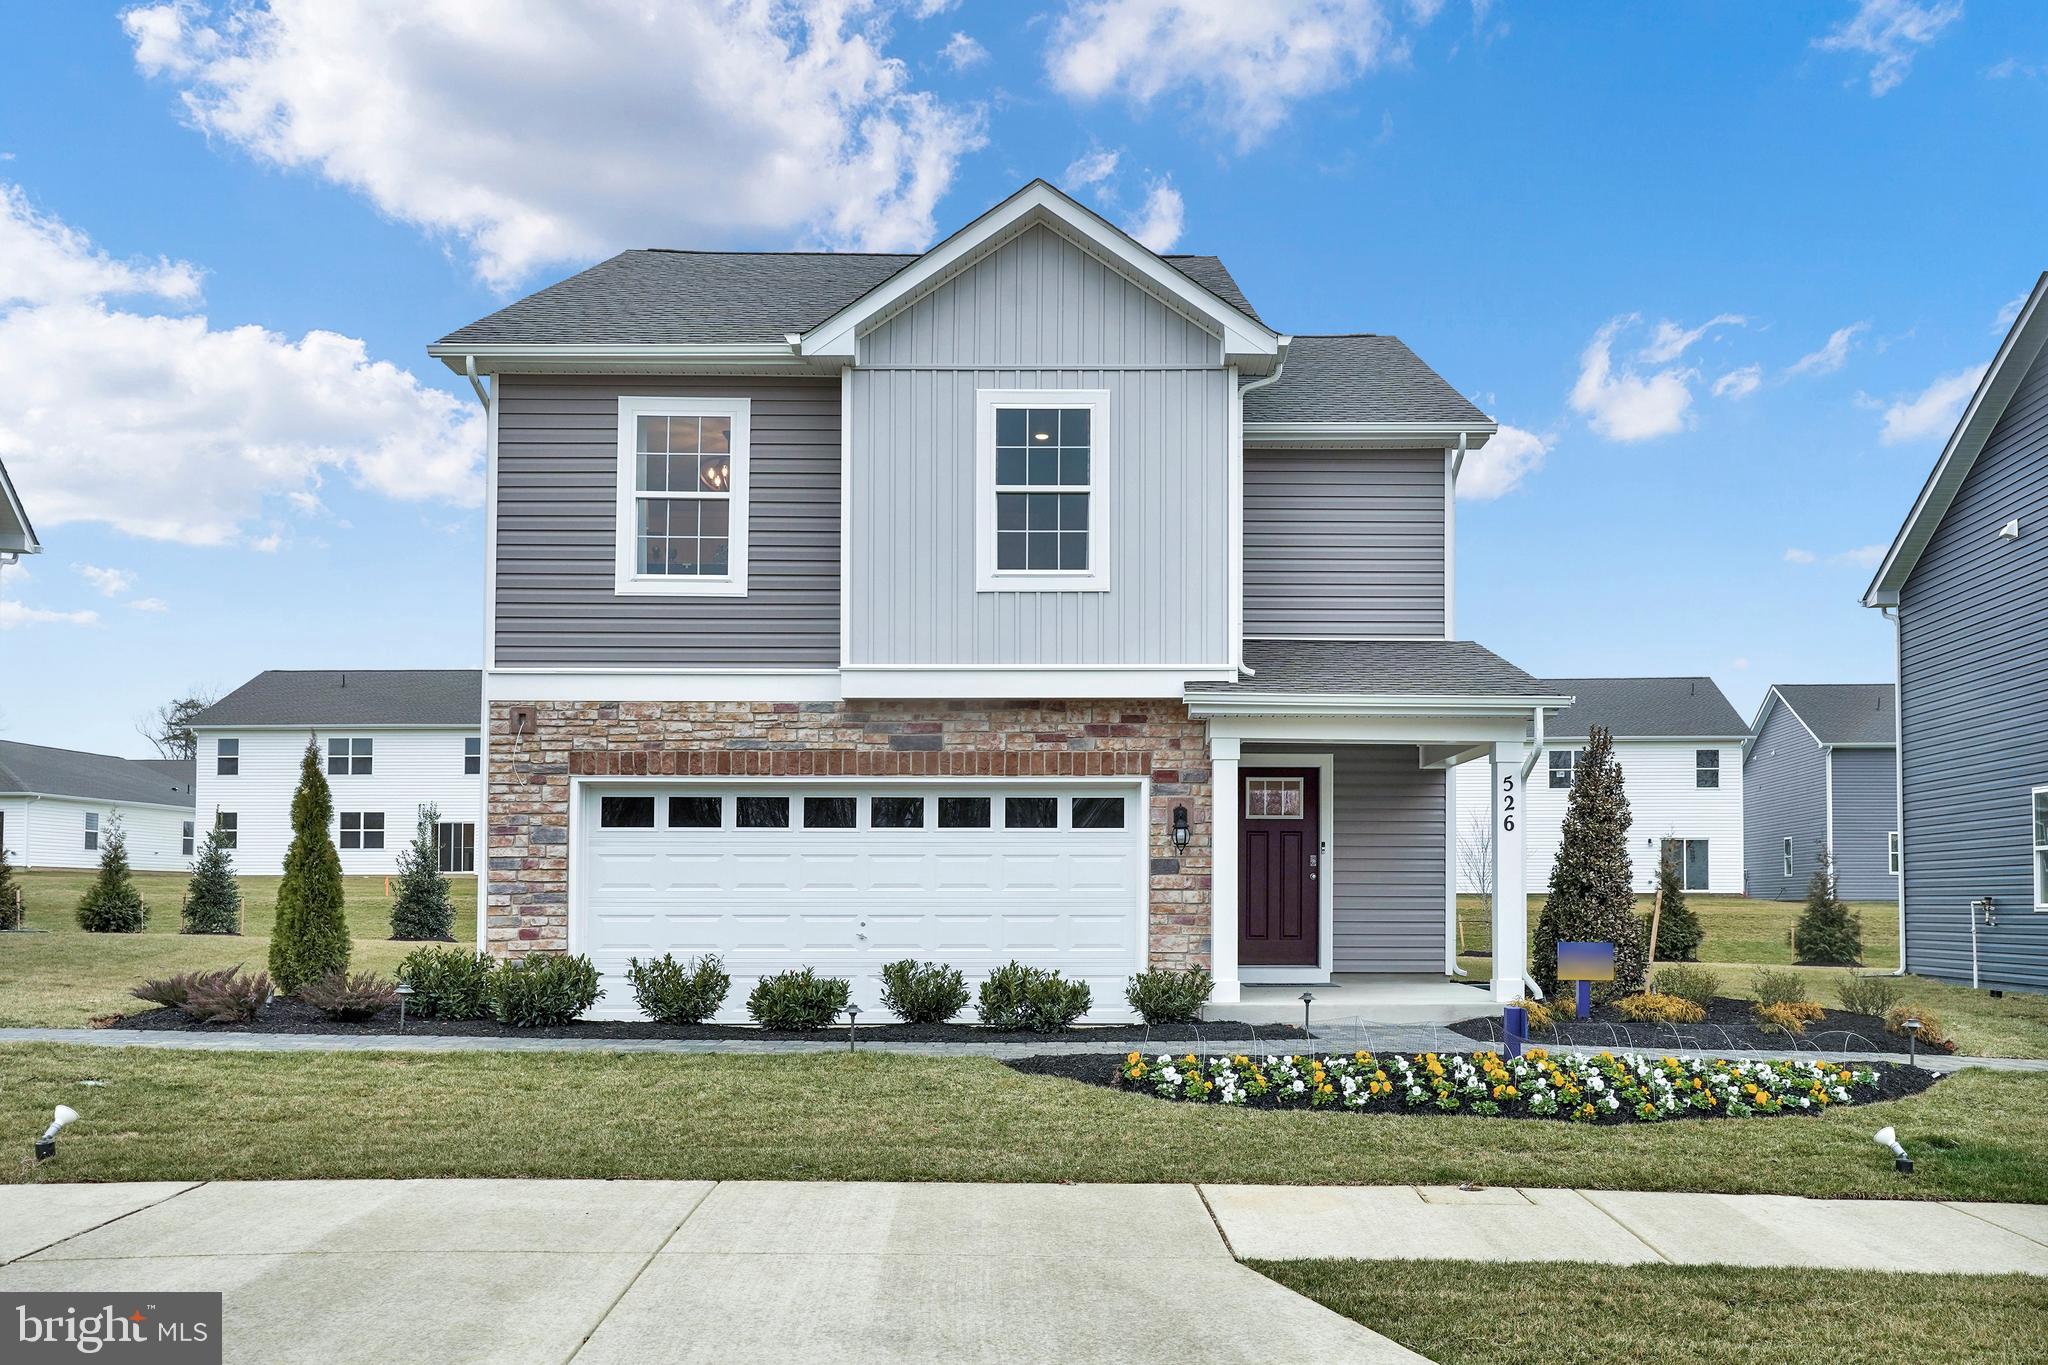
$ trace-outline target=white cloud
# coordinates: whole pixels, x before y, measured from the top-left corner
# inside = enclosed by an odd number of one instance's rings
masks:
[[[1793,547],[1785,550],[1783,558],[1786,562],[1799,565],[1809,565],[1815,563],[1818,557],[1814,552],[1801,548]]]
[[[135,599],[126,605],[133,610],[151,613],[163,613],[169,610],[168,604],[159,598],[153,597]]]
[[[1786,376],[1821,375],[1835,373],[1842,369],[1857,337],[1870,327],[1869,321],[1862,321],[1834,330],[1820,348],[1803,356],[1785,370]]]
[[[1095,149],[1077,158],[1066,167],[1062,177],[1062,185],[1071,192],[1108,181],[1116,172],[1120,158],[1120,151]]]
[[[249,548],[259,553],[273,554],[279,551],[284,543],[282,533],[277,531],[272,531],[267,534],[250,540],[247,544]]]
[[[1240,151],[1258,144],[1286,119],[1294,102],[1335,88],[1377,66],[1405,59],[1406,52],[1380,0],[1072,0],[1054,27],[1047,59],[1048,78],[1059,92],[1087,102],[1116,94],[1143,108],[1170,92],[1189,91],[1221,126],[1232,128]]]
[[[94,246],[83,234],[35,208],[17,185],[0,183],[0,308],[56,302],[82,297],[145,295],[180,303],[198,299],[202,274],[194,266],[160,257],[153,261],[119,261]]]
[[[1185,208],[1182,196],[1169,182],[1159,181],[1150,185],[1138,218],[1127,229],[1132,237],[1155,252],[1168,252],[1177,242],[1184,228]]]
[[[1762,367],[1758,364],[1753,363],[1722,374],[1716,379],[1711,387],[1713,397],[1739,400],[1752,394],[1760,387],[1762,380]]]
[[[2048,66],[2022,61],[2015,57],[2008,57],[1987,68],[1983,74],[1987,79],[2000,80],[2016,78],[2034,79],[2048,72]]]
[[[701,245],[802,232],[820,244],[882,250],[921,248],[934,236],[933,212],[963,155],[981,145],[980,115],[911,88],[906,65],[881,50],[885,35],[867,0],[743,0],[728,4],[612,4],[563,7],[540,0],[505,0],[483,12],[467,0],[274,0],[262,7],[179,0],[130,9],[123,17],[141,70],[176,82],[191,122],[269,164],[308,169],[364,195],[386,214],[465,242],[480,277],[504,289],[544,262],[587,260],[627,245]]]
[[[1883,544],[1871,544],[1843,551],[1830,556],[1830,563],[1837,566],[1868,569],[1873,568],[1881,561],[1889,547]]]
[[[88,610],[66,612],[32,608],[18,602],[0,599],[0,629],[11,629],[32,624],[60,624],[93,625],[98,623],[98,613]]]
[[[983,45],[967,33],[955,31],[941,50],[941,55],[955,71],[961,71],[988,60],[990,54]]]
[[[1750,666],[1750,660],[1746,657],[1737,657],[1731,661],[1731,666],[1737,670],[1747,670]]]
[[[1953,430],[1964,408],[1988,368],[1988,364],[1981,364],[1937,379],[1916,395],[1893,402],[1885,410],[1879,439],[1886,444],[1898,444],[1933,437],[1945,437]]]
[[[2010,300],[1999,309],[1992,328],[1994,332],[2003,333],[2016,321],[2029,296],[2029,292],[2022,292]]]
[[[1457,498],[1479,501],[1493,500],[1518,489],[1527,477],[1541,470],[1553,443],[1552,439],[1512,425],[1503,424],[1484,446],[1466,455],[1457,480]]]
[[[230,544],[268,499],[315,486],[325,470],[395,499],[478,503],[483,423],[478,409],[386,362],[372,361],[362,341],[320,330],[293,339],[253,326],[216,329],[200,314],[172,316],[112,307],[105,296],[153,279],[164,296],[183,303],[197,274],[187,266],[148,267],[137,277],[112,270],[85,235],[37,214],[11,185],[0,196],[0,238],[15,249],[4,263],[14,278],[43,281],[39,297],[0,310],[0,454],[43,527],[97,521],[140,536],[201,544]]]
[[[916,19],[925,20],[944,14],[958,7],[962,0],[915,0],[911,7],[913,15]]]
[[[126,593],[134,584],[136,577],[133,572],[79,563],[72,566],[74,570],[104,596],[115,597]]]
[[[1937,3],[1917,3],[1913,0],[1857,0],[1856,11],[1813,43],[1820,50],[1859,54],[1873,58],[1868,80],[1873,97],[1887,94],[1905,80],[1917,50],[1931,44],[1946,27],[1963,15],[1963,0],[1941,0]]]
[[[1596,432],[1614,441],[1638,441],[1675,433],[1684,427],[1692,396],[1689,385],[1697,376],[1696,370],[1668,367],[1645,376],[1626,366],[1617,372],[1612,353],[1617,334],[1638,319],[1632,315],[1613,319],[1597,332],[1581,356],[1581,371],[1568,399],[1573,409],[1583,414]]]
[[[1686,329],[1668,320],[1659,321],[1650,340],[1639,353],[1639,359],[1645,364],[1665,364],[1679,358],[1711,330],[1723,326],[1741,326],[1747,321],[1742,315],[1720,314],[1694,328]]]

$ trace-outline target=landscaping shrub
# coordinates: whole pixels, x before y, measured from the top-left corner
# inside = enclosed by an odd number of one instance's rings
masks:
[[[1658,994],[1677,997],[1692,1003],[1705,1013],[1719,993],[1722,981],[1717,973],[1699,966],[1674,966],[1657,970],[1652,985],[1653,991]]]
[[[1896,1004],[1885,1014],[1885,1027],[1888,1032],[1896,1035],[1903,1041],[1909,1037],[1906,1023],[1909,1018],[1917,1018],[1921,1025],[1918,1035],[1919,1045],[1950,1053],[1956,1050],[1957,1044],[1947,1032],[1942,1020],[1932,1011],[1925,1008],[1906,1004]]]
[[[1642,991],[1647,967],[1647,927],[1636,913],[1627,840],[1631,817],[1620,768],[1613,756],[1611,735],[1604,727],[1591,727],[1587,746],[1576,762],[1560,844],[1550,879],[1549,892],[1539,917],[1530,965],[1546,996],[1558,995],[1557,950],[1558,941],[1611,942],[1615,948],[1614,980],[1592,984],[1594,998],[1605,1001]]]
[[[190,983],[182,1009],[195,1020],[210,1023],[240,1023],[252,1021],[273,995],[271,980],[266,973],[245,974],[239,966],[227,970],[196,975]]]
[[[1769,1003],[1759,1002],[1751,1007],[1754,1018],[1759,1028],[1769,1032],[1781,1032],[1789,1036],[1804,1034],[1806,1024],[1813,1019],[1818,1008],[1808,1003],[1794,1002]]]
[[[1703,1022],[1705,1015],[1704,1008],[1685,998],[1651,992],[1624,997],[1616,1002],[1616,1009],[1624,1019],[1635,1022],[1686,1024]]]
[[[232,866],[231,850],[226,846],[217,821],[205,836],[181,909],[181,931],[188,934],[239,934],[241,922],[241,897]]]
[[[907,959],[886,964],[880,971],[883,983],[882,1004],[908,1024],[929,1025],[946,1023],[965,1008],[970,998],[961,972],[939,963],[920,963]]]
[[[1213,978],[1206,968],[1198,965],[1184,969],[1157,969],[1133,975],[1126,987],[1126,1000],[1148,1025],[1196,1023],[1213,990]]]
[[[730,979],[717,955],[705,955],[680,964],[668,953],[645,962],[632,958],[627,975],[639,1008],[651,1019],[664,1024],[689,1025],[698,1024],[715,1015],[729,991]]]
[[[1881,974],[1852,972],[1844,974],[1837,984],[1836,995],[1843,1009],[1852,1013],[1884,1017],[1901,1001],[1903,989],[1897,978]]]
[[[359,1022],[371,1019],[397,1003],[396,983],[375,973],[345,974],[337,973],[302,987],[295,998],[318,1009],[330,1019],[347,1022]]]
[[[1658,878],[1661,906],[1656,915],[1657,941],[1651,953],[1652,959],[1686,962],[1695,961],[1705,936],[1704,928],[1686,901],[1679,859],[1674,845],[1666,844],[1659,861]]]
[[[1831,856],[1824,847],[1818,855],[1818,865],[1808,887],[1806,903],[1793,930],[1795,961],[1804,964],[1858,965],[1862,957],[1861,919],[1838,898]]]
[[[1804,1003],[1809,999],[1806,981],[1800,974],[1790,971],[1758,970],[1753,979],[1753,993],[1757,1002],[1764,1004]]]
[[[995,971],[980,987],[977,1012],[983,1024],[1002,1030],[1052,1033],[1065,1029],[1087,1012],[1092,1002],[1092,993],[1086,983],[1066,981],[1057,971],[1028,967],[1014,961]]]
[[[22,900],[19,886],[15,882],[13,869],[8,860],[4,844],[0,844],[0,931],[20,929],[23,921]]]
[[[762,978],[751,991],[747,1003],[748,1014],[763,1028],[782,1030],[816,1030],[829,1026],[851,1003],[850,983],[844,978],[819,977],[808,967]]]
[[[1511,1002],[1512,1006],[1522,1008],[1526,1013],[1528,1027],[1532,1030],[1553,1030],[1559,1023],[1572,1019],[1575,1013],[1575,1005],[1571,1001],[1540,1000],[1526,996]]]
[[[557,1027],[568,1024],[594,1005],[601,993],[598,972],[586,956],[548,953],[530,955],[522,960],[502,966],[488,976],[485,993],[491,1015],[501,1023],[519,1027]]]
[[[182,1010],[195,982],[214,973],[194,971],[175,974],[167,978],[147,979],[129,993],[136,998],[159,1006]]]
[[[430,803],[420,808],[414,837],[398,857],[399,880],[391,912],[391,939],[405,941],[453,941],[453,903],[448,879],[440,872],[437,840],[438,808]]]
[[[344,893],[340,861],[328,829],[334,815],[330,790],[321,769],[317,745],[309,741],[302,759],[300,780],[292,802],[291,819],[294,835],[284,862],[284,874],[277,891],[275,922],[269,957],[270,971],[280,990],[290,993],[304,985],[347,969],[351,948],[344,912]]]
[[[77,906],[76,921],[83,930],[96,933],[137,933],[143,930],[148,915],[141,894],[134,885],[126,852],[124,829],[119,815],[110,815],[104,823],[98,873]]]
[[[408,1003],[409,1012],[423,1018],[466,1020],[482,1018],[489,1012],[487,987],[498,966],[495,960],[463,949],[431,948],[416,949],[399,962],[397,978],[413,991]]]

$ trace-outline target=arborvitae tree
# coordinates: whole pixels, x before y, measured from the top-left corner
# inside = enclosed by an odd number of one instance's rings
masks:
[[[76,919],[81,928],[89,932],[112,933],[141,933],[146,921],[146,907],[133,881],[125,847],[125,830],[118,814],[112,814],[104,823],[98,874],[77,906]]]
[[[182,912],[184,932],[190,934],[238,934],[240,929],[241,898],[233,867],[231,850],[226,846],[217,820],[206,834],[190,880]]]
[[[4,844],[0,844],[0,930],[19,929],[23,918],[20,900],[20,890],[15,881],[12,867],[8,860]]]
[[[453,907],[449,883],[440,870],[436,835],[438,808],[431,804],[421,807],[413,841],[399,854],[399,884],[390,916],[393,940],[425,940],[452,941]]]
[[[1550,891],[1539,918],[1532,961],[1533,974],[1547,995],[1557,992],[1557,945],[1559,941],[1611,942],[1615,951],[1615,979],[1593,985],[1596,998],[1607,999],[1642,991],[1646,974],[1646,927],[1636,913],[1627,845],[1631,816],[1619,765],[1613,757],[1610,731],[1593,726],[1586,748],[1576,761],[1560,845],[1550,880]]]
[[[289,993],[306,984],[347,969],[351,947],[344,911],[344,890],[339,856],[328,830],[333,813],[330,790],[321,769],[317,745],[309,742],[302,761],[301,779],[292,802],[293,839],[287,854],[277,896],[276,919],[269,957],[271,979],[280,992]]]
[[[1697,916],[1686,902],[1677,845],[1667,842],[1660,858],[1658,880],[1662,909],[1656,913],[1657,938],[1652,956],[1659,961],[1696,961],[1699,948],[1704,938],[1704,930]]]
[[[1793,931],[1794,959],[1801,964],[1836,965],[1855,965],[1861,962],[1862,946],[1860,917],[1838,898],[1831,854],[1824,847],[1818,854],[1816,871],[1809,883],[1806,902]]]

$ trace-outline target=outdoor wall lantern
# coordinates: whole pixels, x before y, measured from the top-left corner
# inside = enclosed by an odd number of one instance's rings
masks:
[[[1173,808],[1170,835],[1172,843],[1177,852],[1186,852],[1191,840],[1191,833],[1187,809],[1183,804]]]

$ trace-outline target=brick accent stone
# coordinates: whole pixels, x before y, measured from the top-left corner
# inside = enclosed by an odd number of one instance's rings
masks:
[[[1177,700],[1067,701],[1034,702],[494,702],[491,709],[486,834],[486,945],[501,958],[567,949],[569,779],[614,776],[736,777],[1151,778],[1149,954],[1153,966],[1210,964],[1211,806],[1209,757],[1204,727]],[[1193,837],[1185,854],[1173,850],[1169,829],[1175,805],[1186,805]],[[514,705],[531,705],[537,718],[533,732],[513,737],[508,714]]]

